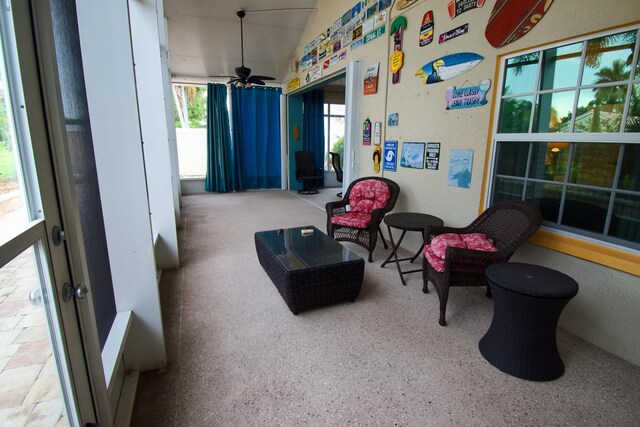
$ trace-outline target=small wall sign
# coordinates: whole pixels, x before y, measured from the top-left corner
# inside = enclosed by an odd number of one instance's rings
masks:
[[[367,117],[363,124],[363,145],[371,145],[371,140],[372,128],[370,119]]]
[[[486,0],[450,0],[447,7],[451,19],[465,12],[473,9],[482,7]]]
[[[483,105],[487,104],[486,94],[492,84],[490,79],[480,81],[478,86],[465,87],[457,89],[454,87],[447,88],[445,92],[445,99],[447,102],[447,109],[458,109],[482,106]]]
[[[300,87],[300,79],[299,77],[295,77],[287,83],[287,92],[289,92]]]
[[[419,46],[423,47],[429,44],[433,41],[434,28],[433,11],[429,11],[425,13],[423,18],[420,30],[419,39]]]
[[[364,36],[364,43],[366,44],[385,34],[386,25],[385,27],[383,24],[383,26],[369,33]]]
[[[440,143],[427,143],[426,150],[426,169],[433,170],[438,170],[439,166]]]
[[[399,113],[389,113],[388,115],[387,126],[390,127],[398,126]]]
[[[381,131],[382,123],[380,122],[375,122],[373,128],[373,144],[376,145],[380,145],[381,143]]]
[[[397,168],[397,153],[398,141],[385,141],[384,144],[383,171],[389,171],[396,172]]]
[[[463,35],[468,33],[469,28],[469,24],[467,23],[463,25],[446,32],[442,34],[440,34],[439,38],[439,42],[440,44],[452,39]]]
[[[379,68],[379,63],[375,63],[368,66],[365,73],[364,88],[364,95],[374,94],[377,93],[378,72]]]

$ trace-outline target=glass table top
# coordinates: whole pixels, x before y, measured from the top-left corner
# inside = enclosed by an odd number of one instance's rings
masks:
[[[289,271],[309,268],[320,267],[341,263],[362,260],[358,255],[331,238],[313,226],[300,227],[257,232],[256,236],[260,238],[265,246]],[[303,235],[301,230],[313,230],[313,234]]]

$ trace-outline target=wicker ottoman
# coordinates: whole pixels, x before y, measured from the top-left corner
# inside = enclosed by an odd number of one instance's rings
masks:
[[[347,248],[330,238],[315,227],[310,226],[296,228],[264,231],[255,233],[255,244],[259,261],[293,314],[297,314],[304,310],[343,301],[355,301],[361,288],[364,272],[364,260]],[[302,235],[302,229],[313,230],[312,234]]]
[[[504,372],[523,379],[535,381],[548,381],[560,377],[564,371],[564,365],[558,351],[556,340],[557,322],[564,307],[578,293],[578,285],[574,279],[562,273],[545,267],[521,263],[505,263],[488,266],[485,274],[491,286],[494,300],[494,315],[490,328],[479,343],[480,352],[488,362]]]

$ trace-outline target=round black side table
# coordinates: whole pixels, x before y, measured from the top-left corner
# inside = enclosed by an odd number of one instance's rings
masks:
[[[556,335],[557,323],[564,306],[578,293],[578,284],[574,279],[562,273],[545,267],[521,263],[505,263],[488,266],[485,273],[493,293],[494,305],[494,315],[489,329],[479,343],[479,349],[484,358],[500,370],[513,376],[532,381],[547,381],[559,378],[564,373],[564,365],[557,348]]]
[[[440,218],[427,214],[406,212],[408,213],[397,213],[389,214],[384,217],[384,221],[387,226],[392,249],[392,253],[388,257],[380,266],[383,267],[393,258],[396,265],[403,285],[407,286],[404,277],[405,274],[414,273],[423,270],[419,269],[402,272],[399,262],[409,260],[412,264],[418,256],[423,252],[423,245],[421,245],[416,254],[412,257],[398,259],[397,251],[400,246],[407,231],[424,232],[425,228],[431,226],[442,226],[444,222]],[[392,227],[403,231],[397,243],[394,243],[393,236],[391,232]]]

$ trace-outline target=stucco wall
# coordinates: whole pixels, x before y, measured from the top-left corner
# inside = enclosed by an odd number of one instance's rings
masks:
[[[357,122],[362,123],[367,116],[374,122],[383,122],[383,140],[413,141],[441,143],[440,166],[438,171],[409,169],[398,166],[397,172],[384,172],[384,176],[399,183],[402,190],[395,210],[426,212],[442,217],[447,225],[458,226],[466,224],[477,216],[481,199],[488,133],[491,125],[491,105],[494,100],[493,92],[488,96],[489,104],[482,107],[457,110],[445,110],[444,90],[450,86],[473,86],[483,79],[491,79],[494,86],[497,55],[502,54],[631,23],[640,20],[640,10],[637,0],[623,0],[614,4],[593,0],[564,0],[553,2],[546,16],[526,36],[500,49],[493,48],[484,38],[484,30],[495,1],[487,1],[483,8],[469,11],[451,20],[446,9],[447,2],[419,1],[408,9],[399,12],[392,6],[388,11],[385,35],[354,50],[346,48],[347,58],[323,71],[323,78],[342,72],[350,61],[361,59],[365,66],[380,61],[380,68],[377,94],[362,96],[362,115]],[[526,245],[516,253],[514,260],[544,265],[564,272],[575,278],[581,285],[580,291],[566,309],[561,319],[561,326],[591,342],[640,366],[640,279],[636,276],[533,245]],[[426,86],[414,73],[427,62],[456,52],[474,52],[484,56],[484,60],[469,72],[445,82]],[[348,2],[336,0],[318,0],[318,11],[309,23],[296,52],[297,59],[303,55],[304,46],[324,31],[346,11]],[[465,189],[447,186],[447,168],[451,149],[474,149],[471,189]],[[389,33],[390,22],[401,13],[408,20],[403,42],[404,62],[399,85],[390,84],[388,67],[389,55],[393,48]],[[419,47],[418,36],[423,14],[433,9],[435,27],[434,40],[429,46]],[[360,176],[373,175],[371,156],[373,147],[360,147]],[[437,37],[442,33],[469,22],[469,33],[439,45]],[[399,127],[386,128],[387,113],[399,112]],[[412,249],[420,243],[416,236],[405,240],[406,247]],[[307,71],[288,74],[286,81],[298,75],[303,84]]]

